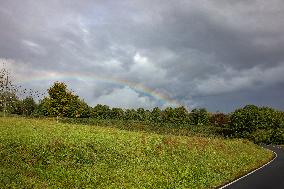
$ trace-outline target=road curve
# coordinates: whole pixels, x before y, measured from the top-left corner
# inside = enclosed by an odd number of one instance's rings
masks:
[[[284,189],[284,148],[277,147],[271,146],[265,146],[265,148],[267,148],[271,150],[277,154],[277,157],[269,164],[251,174],[250,174],[231,184],[226,185],[225,187],[220,187],[223,189],[269,189],[273,188],[278,189]]]

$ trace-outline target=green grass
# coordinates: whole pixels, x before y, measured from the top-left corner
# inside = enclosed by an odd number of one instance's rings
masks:
[[[231,180],[263,164],[272,158],[272,153],[257,146],[245,140],[231,140],[205,137],[164,135],[127,131],[109,127],[103,127],[57,123],[51,120],[42,120],[19,118],[2,118],[0,120],[0,188],[213,188]]]

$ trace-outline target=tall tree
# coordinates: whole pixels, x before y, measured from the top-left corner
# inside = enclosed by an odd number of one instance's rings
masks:
[[[3,112],[4,117],[7,113],[14,113],[10,111],[14,111],[16,107],[15,106],[19,103],[17,103],[19,99],[18,98],[16,94],[18,87],[12,83],[10,72],[4,66],[0,71],[0,107]]]
[[[111,112],[110,118],[113,119],[119,119],[120,120],[124,118],[124,112],[122,108],[113,108],[112,107]]]
[[[27,116],[29,116],[34,112],[37,107],[37,105],[33,98],[30,96],[31,97],[26,97],[26,98],[22,100],[22,113]]]
[[[205,125],[209,124],[210,116],[209,112],[204,108],[196,109],[196,108],[192,110],[190,114],[191,118],[191,123],[194,125]]]
[[[48,90],[49,97],[45,98],[41,103],[39,107],[42,108],[41,112],[50,116],[67,117],[88,117],[89,115],[89,107],[84,101],[80,100],[78,96],[74,94],[69,90],[68,91],[67,86],[65,83],[61,82],[55,82],[52,87],[51,86]]]
[[[153,108],[152,112],[151,110],[150,120],[154,122],[161,122],[162,119],[161,114],[162,114],[160,109],[158,107],[154,107],[156,108]]]
[[[105,105],[97,104],[93,109],[92,107],[91,117],[97,118],[100,119],[106,119],[110,118],[111,114],[111,110],[109,106]]]

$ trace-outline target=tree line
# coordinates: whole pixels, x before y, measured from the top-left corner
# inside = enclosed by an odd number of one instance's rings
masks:
[[[67,88],[66,84],[59,82],[55,82],[52,87],[48,88],[48,94],[49,96],[40,101],[39,105],[35,108],[33,114],[40,116],[55,116],[73,118],[87,118],[106,119],[129,120],[147,121],[156,122],[162,122],[182,124],[186,124],[205,125],[209,123],[210,116],[209,112],[205,109],[195,109],[190,112],[184,107],[175,107],[177,108],[168,107],[163,110],[157,107],[153,108],[152,110],[148,110],[143,108],[133,109],[111,108],[106,105],[97,104],[96,106],[92,107],[90,106]]]
[[[62,82],[55,82],[48,90],[48,96],[43,98],[37,104],[32,96],[21,99],[17,96],[14,90],[3,89],[8,86],[4,82],[0,82],[0,111],[6,113],[37,117],[41,116],[75,118],[105,119],[120,120],[132,120],[155,123],[170,123],[174,125],[192,125],[209,126],[222,127],[226,136],[234,137],[247,138],[257,143],[265,143],[284,144],[284,112],[268,107],[259,107],[252,105],[248,105],[233,112],[228,114],[220,113],[210,113],[204,108],[200,108],[189,111],[184,107],[169,107],[162,109],[156,107],[151,110],[142,108],[134,109],[110,108],[110,106],[98,104],[93,107],[89,106],[85,101],[68,89],[66,84]]]
[[[55,82],[48,90],[48,96],[36,103],[33,97],[29,96],[22,100],[19,99],[16,94],[11,92],[1,93],[0,98],[2,101],[6,100],[7,107],[8,107],[6,111],[12,114],[31,116],[46,116],[57,117],[80,118],[112,119],[123,120],[128,120],[147,121],[160,123],[163,122],[167,123],[201,125],[208,125],[212,120],[212,116],[205,108],[195,109],[189,112],[185,107],[168,107],[162,110],[158,106],[150,110],[142,108],[134,109],[110,108],[110,106],[98,104],[93,107],[90,106],[67,88],[66,84],[62,82]],[[3,103],[1,103],[0,110],[3,111]],[[214,122],[221,122],[217,118]],[[220,117],[221,114],[217,115]]]

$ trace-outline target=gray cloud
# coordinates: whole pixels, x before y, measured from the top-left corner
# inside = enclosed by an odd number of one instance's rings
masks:
[[[262,0],[248,1],[244,0],[234,1],[211,1],[207,0],[195,1],[125,1],[121,2],[111,1],[26,1],[13,0],[0,3],[0,58],[8,59],[18,81],[35,80],[40,77],[46,77],[45,81],[29,83],[25,84],[42,90],[52,83],[53,79],[62,79],[91,104],[102,103],[124,107],[137,107],[142,106],[148,108],[158,105],[163,106],[157,98],[147,96],[143,89],[162,96],[166,96],[190,107],[199,106],[205,106],[212,111],[230,111],[245,103],[255,103],[261,105],[270,105],[284,110],[284,104],[278,103],[279,99],[275,91],[280,94],[284,93],[283,83],[284,55],[283,51],[284,47],[284,3],[279,0],[266,1]]]

